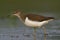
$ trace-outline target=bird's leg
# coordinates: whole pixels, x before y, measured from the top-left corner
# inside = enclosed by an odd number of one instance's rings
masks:
[[[34,39],[35,40],[36,40],[36,27],[34,27],[33,35]]]
[[[46,29],[47,28],[43,27],[44,33],[44,40],[46,40],[47,35],[46,37],[47,34],[46,31]]]
[[[44,35],[48,34],[46,32],[46,28],[44,27],[42,27],[44,31]]]

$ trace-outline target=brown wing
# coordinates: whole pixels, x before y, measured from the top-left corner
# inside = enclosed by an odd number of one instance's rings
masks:
[[[48,20],[48,18],[40,15],[32,14],[27,14],[26,17],[28,17],[30,20],[35,21],[39,21],[42,22],[40,21]]]

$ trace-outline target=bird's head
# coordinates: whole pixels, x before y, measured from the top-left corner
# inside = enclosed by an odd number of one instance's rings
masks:
[[[12,15],[17,16],[19,16],[22,12],[19,10],[15,10],[17,11],[14,11]]]

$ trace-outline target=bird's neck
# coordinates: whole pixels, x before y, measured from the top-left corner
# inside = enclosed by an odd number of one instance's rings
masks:
[[[20,14],[19,16],[18,14],[18,18],[22,21],[24,22],[25,18],[25,15],[24,14]]]

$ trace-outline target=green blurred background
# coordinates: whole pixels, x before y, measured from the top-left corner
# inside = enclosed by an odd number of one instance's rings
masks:
[[[29,12],[43,12],[41,13],[47,12],[51,12],[58,16],[59,18],[60,14],[60,0],[0,0],[0,17],[6,17],[8,15],[12,14],[13,11],[17,9],[24,10],[22,11]]]

